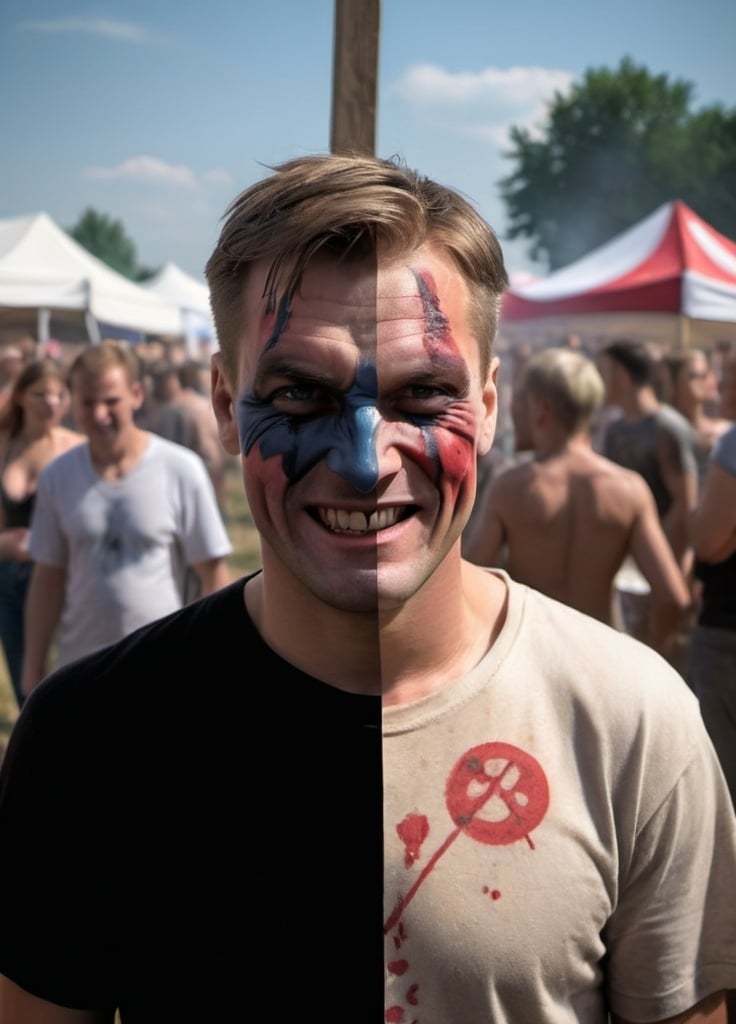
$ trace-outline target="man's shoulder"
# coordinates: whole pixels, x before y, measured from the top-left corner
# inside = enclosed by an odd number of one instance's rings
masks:
[[[65,479],[69,473],[89,465],[89,442],[85,440],[80,443],[75,444],[48,462],[41,471],[40,477],[48,479]]]
[[[499,496],[513,494],[524,488],[529,481],[535,474],[538,464],[531,453],[526,453],[521,457],[501,467],[493,476],[488,485],[489,494]]]
[[[629,635],[538,591],[528,588],[525,601],[525,630],[534,632],[536,648],[544,653],[545,660],[552,666],[563,666],[567,685],[573,684],[583,698],[615,707],[625,701],[629,708],[678,702],[687,709],[687,715],[697,711],[697,701],[677,671],[653,648]]]
[[[582,467],[579,474],[595,491],[597,483],[606,488],[606,493],[615,495],[622,502],[638,508],[648,492],[648,487],[641,474],[599,453],[591,452],[590,457]]]
[[[185,473],[197,473],[203,468],[201,459],[192,449],[153,432],[149,432],[149,448],[148,457],[150,462],[157,462],[169,468]]]
[[[695,439],[695,433],[691,423],[678,410],[666,403],[662,403],[653,415],[658,429],[677,435],[681,439],[694,443]]]
[[[136,630],[121,640],[72,662],[51,674],[33,693],[25,705],[31,717],[53,720],[60,712],[74,714],[74,708],[96,708],[98,712],[122,708],[153,709],[169,700],[186,701],[188,697],[222,685],[232,674],[232,652],[235,647],[252,668],[265,646],[247,614],[243,599],[244,579],[240,580]]]

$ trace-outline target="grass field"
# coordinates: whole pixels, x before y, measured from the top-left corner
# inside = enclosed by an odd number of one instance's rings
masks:
[[[233,578],[251,571],[260,565],[260,556],[257,533],[254,527],[243,491],[239,459],[233,457],[227,464],[226,487],[226,512],[225,519],[228,531],[234,550],[229,562]],[[7,740],[18,713],[17,705],[11,687],[4,658],[0,648],[0,759],[5,748]]]

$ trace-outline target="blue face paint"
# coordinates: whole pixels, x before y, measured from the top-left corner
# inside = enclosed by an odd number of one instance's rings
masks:
[[[246,456],[257,442],[263,459],[281,455],[284,472],[291,482],[298,481],[321,460],[325,459],[327,466],[361,493],[368,493],[376,488],[378,481],[378,464],[376,448],[376,433],[380,417],[377,405],[378,382],[375,364],[360,361],[354,384],[340,397],[340,408],[325,414],[303,419],[275,410],[271,401],[258,398],[253,392],[245,393],[238,401],[237,412],[241,449]]]
[[[264,351],[271,349],[278,341],[291,313],[291,304],[287,294],[285,294],[280,301],[273,332],[266,343]]]

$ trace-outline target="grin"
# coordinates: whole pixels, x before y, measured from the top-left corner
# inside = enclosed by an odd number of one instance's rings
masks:
[[[414,506],[393,506],[375,510],[370,513],[360,511],[327,507],[319,507],[314,510],[315,515],[319,522],[332,532],[362,534],[373,533],[390,528],[416,511]]]

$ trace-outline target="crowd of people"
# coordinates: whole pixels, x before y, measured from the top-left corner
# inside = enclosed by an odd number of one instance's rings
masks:
[[[129,345],[110,341],[83,349],[67,366],[51,357],[17,361],[0,422],[0,637],[13,690],[19,707],[49,671],[119,639],[136,629],[229,582],[227,559],[232,549],[222,517],[224,458],[209,397],[194,388],[202,386],[200,365],[158,360],[147,365]],[[171,373],[187,383],[175,397],[157,394],[154,382]]]
[[[658,363],[641,343],[616,340],[587,357],[570,345],[541,352],[516,369],[513,424],[524,459],[490,477],[476,501],[479,470],[492,455],[498,412],[499,362],[493,348],[507,276],[499,240],[464,197],[394,161],[334,155],[303,157],[279,166],[232,202],[206,270],[221,350],[213,357],[211,399],[223,449],[241,462],[247,500],[260,537],[262,568],[230,584],[224,567],[228,549],[212,466],[182,447],[198,433],[182,391],[192,384],[160,367],[147,394],[137,362],[125,346],[103,343],[79,354],[66,377],[77,435],[62,433],[63,379],[10,393],[25,426],[6,435],[4,490],[34,505],[29,538],[5,522],[10,558],[32,561],[20,712],[0,773],[0,875],[10,880],[0,917],[0,1018],[22,1024],[94,1024],[238,1020],[255,1010],[271,1019],[438,1024],[628,1024],[633,1021],[726,1024],[728,993],[736,988],[736,821],[721,744],[733,716],[736,429],[705,393],[681,414],[659,393]],[[644,644],[629,636],[616,580],[627,557],[638,565],[649,589]],[[691,608],[696,608],[691,689],[661,652]],[[702,379],[697,361],[671,368],[672,400]],[[61,665],[40,687],[51,636],[59,624]],[[185,569],[195,576],[201,597],[187,602]],[[617,413],[599,420],[604,397]],[[150,433],[157,421],[174,441]]]
[[[481,565],[506,565],[512,577],[605,622],[625,630],[662,652],[694,688],[736,801],[736,509],[732,451],[736,440],[736,420],[728,418],[731,377],[736,378],[736,350],[720,349],[718,360],[697,347],[684,352],[662,351],[642,341],[622,340],[603,342],[587,355],[580,351],[579,339],[575,336],[526,358],[517,366],[512,411],[517,458],[488,474],[463,544],[467,557]]]

